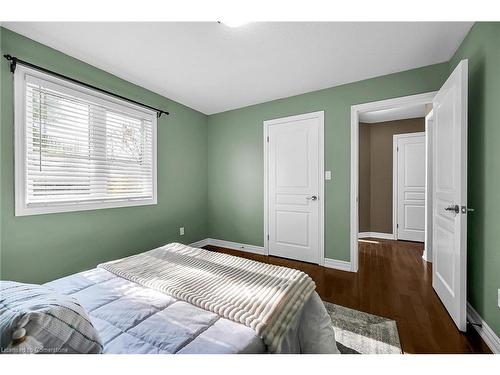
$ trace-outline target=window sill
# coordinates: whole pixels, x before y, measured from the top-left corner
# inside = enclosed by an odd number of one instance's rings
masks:
[[[15,211],[15,216],[26,216],[57,213],[87,211],[103,209],[127,207],[132,207],[150,205],[157,205],[157,198],[151,198],[153,199],[133,200],[125,200],[105,202],[77,203],[42,206],[33,206],[17,205]]]

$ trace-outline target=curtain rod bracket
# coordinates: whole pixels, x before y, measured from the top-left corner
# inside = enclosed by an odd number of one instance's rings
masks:
[[[14,73],[17,65],[17,58],[13,57],[10,55],[7,54],[3,56],[9,61],[10,61],[10,72],[13,73]]]
[[[92,89],[106,94],[135,104],[149,109],[157,112],[157,118],[160,118],[162,114],[170,115],[171,114],[167,111],[162,110],[148,105],[122,96],[100,88],[75,79],[33,64],[19,59],[15,57],[5,53],[4,58],[10,62],[10,72],[14,74],[18,63],[28,66],[28,67],[36,69],[45,73],[50,74],[77,84],[85,86]]]
[[[159,119],[163,114],[168,115],[170,115],[170,113],[166,111],[160,110],[157,113],[157,118]]]

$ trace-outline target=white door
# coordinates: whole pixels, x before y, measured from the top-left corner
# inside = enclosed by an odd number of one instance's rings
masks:
[[[397,189],[397,239],[402,240],[424,242],[425,238],[425,133],[409,133],[409,134],[394,135],[394,140],[397,145],[397,179],[396,183]]]
[[[466,268],[467,192],[467,94],[468,64],[467,60],[462,60],[436,95],[433,103],[434,125],[434,144],[433,153],[434,161],[433,182],[433,286],[435,290],[457,326],[462,331],[466,331]]]
[[[266,136],[267,162],[266,166],[267,178],[267,226],[266,230],[268,234],[267,244],[269,254],[277,256],[315,263],[319,263],[322,258],[323,230],[323,149],[323,111],[310,114],[295,116],[264,122],[264,129]]]

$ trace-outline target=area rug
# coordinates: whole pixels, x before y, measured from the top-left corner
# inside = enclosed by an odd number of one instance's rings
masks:
[[[326,308],[331,318],[339,351],[343,354],[400,354],[402,353],[396,321],[323,301]]]

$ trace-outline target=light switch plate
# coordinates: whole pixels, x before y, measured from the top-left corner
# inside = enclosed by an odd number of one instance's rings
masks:
[[[331,180],[332,176],[332,175],[331,171],[325,171],[325,180]]]
[[[180,227],[179,229],[179,233],[181,236],[184,235],[184,227]]]

